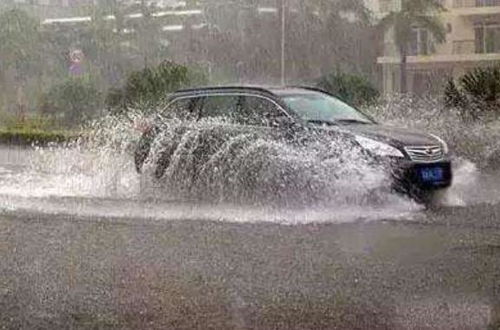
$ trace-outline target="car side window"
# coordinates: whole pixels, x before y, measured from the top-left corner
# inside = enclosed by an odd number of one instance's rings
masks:
[[[173,118],[184,120],[193,120],[197,118],[198,114],[199,98],[182,98],[173,101],[163,113],[163,116]]]
[[[212,96],[206,96],[203,103],[202,113],[202,117],[205,118],[207,117],[212,118],[220,117],[227,118],[235,118],[236,114],[241,106],[240,100],[240,96],[236,95],[216,95]]]
[[[272,126],[277,119],[285,116],[282,110],[278,108],[279,107],[268,99],[256,96],[245,96],[244,98],[243,105],[240,117],[241,117],[241,121],[248,125],[263,126]]]

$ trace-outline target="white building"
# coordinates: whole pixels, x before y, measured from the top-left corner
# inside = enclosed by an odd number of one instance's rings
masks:
[[[424,93],[430,91],[439,91],[444,79],[451,76],[457,76],[477,66],[490,66],[500,63],[500,0],[440,0],[443,5],[447,10],[440,15],[447,31],[446,43],[438,44],[433,41],[431,35],[425,30],[415,26],[414,33],[410,41],[410,53],[407,58],[408,68],[407,82],[408,90],[418,93]],[[399,91],[399,71],[401,59],[390,33],[386,33],[384,44],[384,53],[376,60],[383,67],[383,88],[385,92]],[[397,11],[401,4],[400,0],[372,0],[371,2],[377,2],[375,8],[379,17],[391,11]]]

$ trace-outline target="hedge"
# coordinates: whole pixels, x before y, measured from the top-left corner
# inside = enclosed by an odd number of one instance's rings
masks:
[[[60,143],[68,141],[77,138],[79,135],[73,132],[61,131],[46,131],[38,130],[16,129],[0,129],[0,143],[18,145],[27,145],[36,144],[45,145],[49,143]]]

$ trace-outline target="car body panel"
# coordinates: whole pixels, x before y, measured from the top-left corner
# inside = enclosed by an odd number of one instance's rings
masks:
[[[385,162],[393,175],[396,190],[409,193],[426,191],[446,188],[452,184],[452,168],[450,159],[444,153],[442,158],[427,162],[413,160],[406,151],[407,147],[444,147],[441,140],[435,136],[403,128],[380,125],[373,120],[373,124],[343,123],[323,125],[305,122],[300,116],[287,106],[282,97],[293,94],[322,93],[331,97],[328,93],[312,88],[286,87],[238,86],[228,86],[226,87],[213,87],[182,90],[171,95],[169,105],[156,119],[160,126],[169,110],[169,106],[180,100],[197,99],[194,112],[198,111],[195,121],[202,117],[204,102],[207,97],[218,97],[223,96],[244,98],[249,97],[255,97],[266,100],[272,104],[283,114],[283,119],[278,119],[275,126],[262,126],[234,124],[225,125],[223,129],[229,136],[246,132],[259,132],[270,138],[297,140],[298,133],[312,131],[322,134],[335,135],[355,142],[357,136],[361,136],[390,145],[398,149],[406,157],[380,159],[381,162]],[[141,148],[137,148],[143,153],[141,157],[136,157],[136,166],[140,171],[140,162],[145,160],[144,153],[145,148],[151,145],[151,141],[158,132],[156,129],[153,134],[144,134],[144,138],[150,139],[150,143],[143,143]],[[160,170],[155,174],[160,178],[168,161],[162,160],[160,164]]]

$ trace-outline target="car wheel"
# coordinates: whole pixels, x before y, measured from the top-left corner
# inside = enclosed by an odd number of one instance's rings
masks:
[[[441,207],[446,204],[447,196],[447,189],[439,189],[441,190],[424,191],[420,191],[416,196],[412,196],[414,200],[418,203],[423,205],[429,209],[436,209]]]

